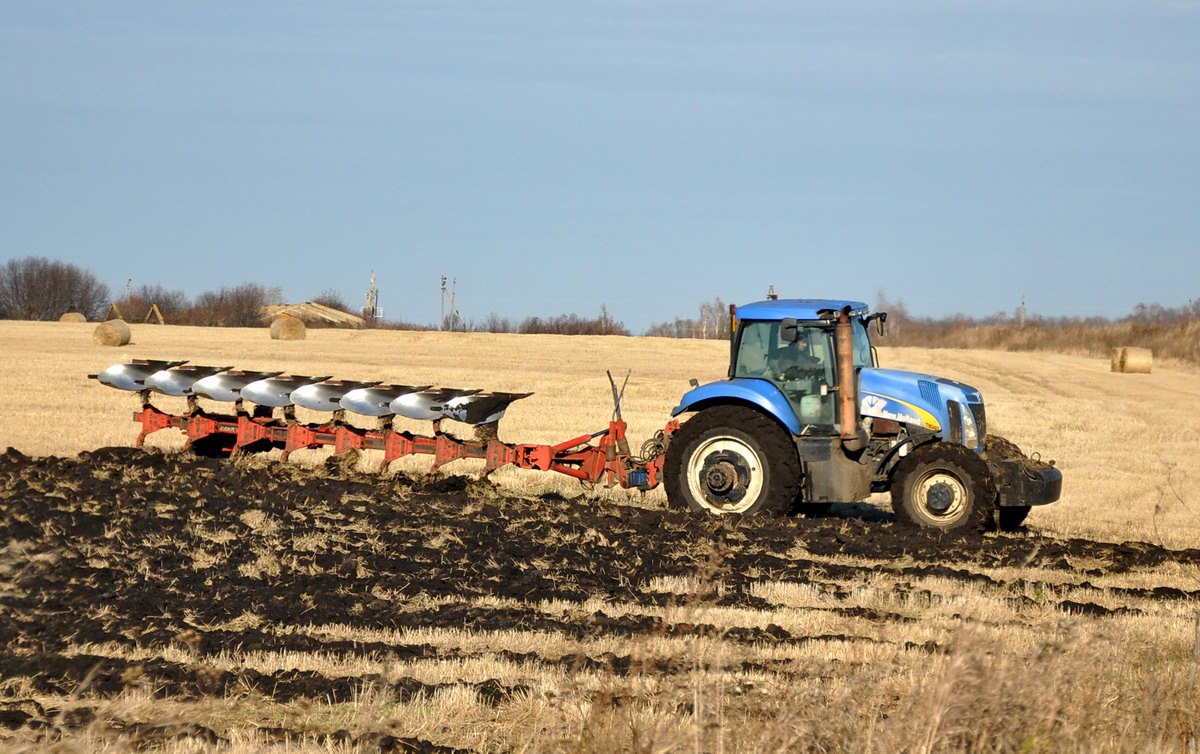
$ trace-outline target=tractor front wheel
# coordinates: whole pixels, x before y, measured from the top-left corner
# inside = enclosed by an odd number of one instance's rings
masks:
[[[789,512],[800,488],[800,465],[798,455],[787,431],[776,422],[758,411],[742,406],[715,406],[701,411],[686,422],[672,438],[665,460],[664,481],[669,503],[676,508],[687,507],[696,512],[714,515],[738,514],[747,515],[763,513],[780,516]]]
[[[1018,446],[1004,437],[988,434],[985,439],[986,455],[991,459],[997,461],[1025,458],[1024,454]],[[1031,510],[1031,506],[999,506],[997,498],[996,522],[999,529],[1006,532],[1012,532],[1019,531]]]
[[[916,448],[897,467],[892,484],[892,506],[898,521],[907,524],[950,531],[966,529],[983,530],[990,527],[996,493],[991,484],[986,465],[977,455],[960,445],[936,442]]]

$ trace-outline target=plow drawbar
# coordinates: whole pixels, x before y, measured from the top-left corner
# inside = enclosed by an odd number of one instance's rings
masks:
[[[532,394],[487,392],[481,390],[332,380],[327,376],[286,375],[189,364],[179,361],[135,360],[130,363],[114,365],[91,377],[112,388],[138,393],[143,406],[132,416],[141,428],[135,445],[141,447],[149,435],[167,429],[179,429],[186,437],[186,447],[202,455],[226,456],[280,449],[284,460],[295,450],[330,447],[335,455],[364,450],[382,451],[384,468],[394,460],[413,455],[433,455],[432,471],[452,462],[469,458],[484,461],[483,477],[504,466],[560,473],[585,483],[648,490],[660,484],[666,439],[680,425],[674,420],[643,446],[640,457],[630,454],[625,422],[620,418],[620,395],[614,386],[615,413],[607,428],[553,445],[507,443],[498,438],[498,424],[510,404]],[[396,416],[433,422],[433,435],[425,436],[392,428]],[[183,414],[168,413],[150,403],[154,393],[187,398],[187,408]],[[476,427],[474,439],[461,439],[441,428],[446,418]],[[296,406],[315,411],[333,412],[329,422],[301,423],[295,415]],[[211,413],[201,408],[198,398],[233,403],[233,413]],[[378,418],[378,429],[366,429],[346,422],[346,412]]]

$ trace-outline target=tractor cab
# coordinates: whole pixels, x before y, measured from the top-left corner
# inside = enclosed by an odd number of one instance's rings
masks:
[[[851,309],[850,323],[854,371],[875,365],[865,314],[866,305],[858,302],[839,302],[823,300],[797,300],[793,301],[768,301],[746,306],[737,311],[738,323],[733,335],[730,378],[757,379],[771,382],[787,400],[802,426],[833,429],[838,422],[837,384],[837,323],[839,314],[848,305]]]

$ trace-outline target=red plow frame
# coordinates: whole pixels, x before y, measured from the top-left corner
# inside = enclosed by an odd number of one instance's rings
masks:
[[[179,429],[186,435],[188,447],[216,447],[220,456],[282,448],[284,460],[294,450],[331,446],[335,456],[354,450],[382,450],[384,468],[393,461],[411,455],[433,455],[433,472],[452,462],[469,458],[485,461],[483,477],[506,465],[529,470],[557,472],[586,483],[648,490],[660,484],[664,455],[660,452],[639,459],[630,453],[625,422],[618,418],[610,422],[608,428],[554,445],[507,443],[496,438],[464,440],[442,431],[440,421],[434,422],[434,435],[428,436],[393,430],[390,426],[374,430],[360,428],[338,420],[324,424],[313,424],[238,411],[235,415],[208,414],[197,408],[181,415],[166,413],[146,401],[133,418],[142,426],[136,444],[140,448],[148,435],[166,429]],[[661,445],[680,425],[673,419],[654,441]]]

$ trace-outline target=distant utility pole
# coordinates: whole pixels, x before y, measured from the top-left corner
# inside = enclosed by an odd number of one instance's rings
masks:
[[[447,288],[447,279],[445,275],[442,275],[440,291],[441,295],[440,302],[440,311],[438,323],[438,331],[441,332],[445,321],[445,307]]]
[[[457,281],[456,277],[450,278],[449,292],[447,286],[447,276],[441,275],[441,294],[440,313],[437,331],[441,332],[444,328],[448,328],[451,332],[455,331],[456,320],[460,319],[456,303],[456,289]],[[449,318],[447,321],[446,303],[448,291],[449,295]]]
[[[373,269],[370,278],[370,285],[366,297],[366,305],[364,313],[368,326],[373,326],[379,314],[378,305],[378,294],[376,284],[376,278]]]

